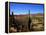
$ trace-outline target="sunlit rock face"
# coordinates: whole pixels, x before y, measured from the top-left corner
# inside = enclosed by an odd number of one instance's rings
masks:
[[[44,16],[42,15],[34,15],[36,16],[32,16],[32,27],[33,31],[43,31],[44,29]]]

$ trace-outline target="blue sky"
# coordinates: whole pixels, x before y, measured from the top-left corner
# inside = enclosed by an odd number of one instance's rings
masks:
[[[44,9],[43,11],[44,7],[43,9],[44,5],[42,4],[20,4],[14,3],[10,3],[10,13],[11,15],[13,11],[14,13],[14,15],[26,14],[29,14],[29,10],[30,10],[30,14],[32,14],[43,13]]]

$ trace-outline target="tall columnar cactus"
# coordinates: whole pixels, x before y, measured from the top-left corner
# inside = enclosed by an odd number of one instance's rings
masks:
[[[30,15],[30,9],[29,11],[29,16],[28,27],[30,31],[30,29],[31,20]]]

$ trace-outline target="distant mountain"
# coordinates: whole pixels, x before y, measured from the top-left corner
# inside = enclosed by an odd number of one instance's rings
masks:
[[[44,16],[44,14],[30,14],[33,16]]]
[[[30,14],[30,16],[44,16],[44,14],[43,14],[37,13],[39,14]],[[22,14],[20,15],[13,15],[17,17],[17,16],[20,17],[21,15],[21,17],[25,16],[29,16],[29,14]],[[11,14],[10,16],[12,16]]]

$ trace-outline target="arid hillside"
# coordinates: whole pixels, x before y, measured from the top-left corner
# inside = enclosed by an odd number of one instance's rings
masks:
[[[15,27],[16,24],[18,24],[18,28],[19,28],[19,30],[21,30],[21,32],[26,32],[26,31],[43,31],[44,30],[44,15],[43,14],[32,14],[30,15],[30,20],[31,22],[30,22],[30,27],[29,27],[28,23],[29,24],[29,15],[26,14],[26,15],[14,15],[14,16],[10,16],[10,29],[11,27]],[[13,20],[13,17],[14,17],[14,20]],[[30,28],[30,30],[29,29]],[[28,28],[29,27],[29,28]]]

